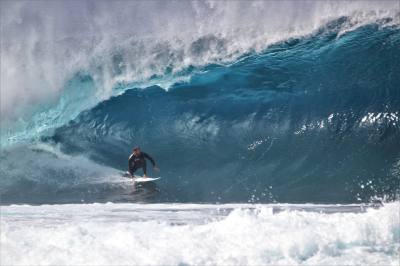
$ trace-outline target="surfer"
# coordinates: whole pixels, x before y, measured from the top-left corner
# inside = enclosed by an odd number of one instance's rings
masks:
[[[157,168],[154,159],[146,153],[141,151],[140,147],[134,147],[132,153],[128,160],[128,167],[130,175],[133,176],[135,171],[141,168],[143,169],[144,177],[147,177],[147,172],[146,159],[150,160],[152,164],[154,169],[159,172],[158,166]]]

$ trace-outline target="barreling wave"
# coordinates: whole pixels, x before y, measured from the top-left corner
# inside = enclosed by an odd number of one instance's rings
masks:
[[[126,158],[133,144],[139,144],[159,160],[165,179],[163,184],[178,200],[199,201],[246,201],[251,196],[261,200],[292,201],[350,201],[357,197],[364,199],[377,194],[394,195],[399,184],[398,166],[400,157],[399,150],[399,118],[400,102],[399,87],[400,55],[397,49],[400,43],[399,30],[395,27],[381,28],[376,24],[368,25],[338,37],[337,27],[344,21],[337,19],[314,36],[289,40],[271,47],[261,54],[251,54],[228,66],[212,65],[205,68],[203,73],[194,75],[189,82],[175,84],[168,92],[156,86],[142,90],[130,90],[120,96],[111,99],[82,114],[68,125],[58,129],[51,140],[61,144],[63,151],[69,153],[88,153],[91,159],[122,170],[126,167]],[[194,187],[198,193],[193,195]]]
[[[2,200],[6,202],[59,202],[125,200],[151,201],[212,202],[344,202],[368,201],[373,197],[384,197],[392,200],[399,196],[400,178],[400,76],[400,52],[400,29],[390,18],[343,32],[343,25],[348,24],[348,18],[342,17],[327,24],[312,35],[288,39],[270,46],[262,53],[249,53],[228,64],[214,64],[184,70],[182,76],[190,73],[188,81],[176,82],[167,90],[155,85],[144,89],[134,88],[135,84],[120,84],[120,94],[78,114],[76,118],[59,127],[49,136],[42,135],[41,140],[46,146],[31,148],[19,144],[2,153]],[[133,145],[140,145],[156,158],[162,171],[161,188],[145,188],[137,194],[127,191],[125,186],[111,181],[118,179],[117,172],[126,168],[126,160]],[[89,77],[75,76],[74,83],[91,84]],[[15,166],[15,160],[23,162],[22,168]],[[99,176],[105,180],[99,183]]]
[[[253,2],[249,3],[240,1],[226,2],[191,2],[171,1],[167,3],[153,2],[90,2],[6,1],[0,3],[2,31],[1,46],[1,77],[0,117],[2,121],[1,140],[2,148],[36,141],[43,135],[51,135],[54,129],[63,125],[83,111],[92,108],[98,103],[122,93],[129,88],[144,88],[154,84],[166,89],[178,81],[187,81],[193,73],[210,64],[230,64],[247,54],[259,53],[274,43],[315,33],[328,22],[338,18],[344,18],[338,29],[339,35],[363,25],[378,23],[382,25],[399,25],[398,3],[391,1],[330,1],[326,2],[316,1]]]

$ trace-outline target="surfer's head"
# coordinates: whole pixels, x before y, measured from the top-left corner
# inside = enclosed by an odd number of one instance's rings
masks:
[[[137,146],[133,148],[133,154],[138,155],[141,153],[141,150],[139,146]]]

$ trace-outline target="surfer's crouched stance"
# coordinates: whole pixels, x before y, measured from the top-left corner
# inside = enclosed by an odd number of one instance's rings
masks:
[[[156,166],[154,159],[151,157],[146,153],[141,151],[140,147],[135,147],[132,153],[129,158],[128,163],[128,167],[130,175],[133,176],[135,171],[142,167],[145,178],[147,176],[147,172],[146,159],[150,160],[155,170],[159,170]]]

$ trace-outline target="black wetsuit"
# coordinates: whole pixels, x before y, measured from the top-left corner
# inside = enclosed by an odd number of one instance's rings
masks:
[[[144,175],[148,175],[147,174],[146,158],[151,161],[151,162],[154,168],[155,167],[155,163],[154,159],[147,154],[143,152],[141,152],[140,155],[136,156],[133,154],[129,157],[128,164],[130,174],[133,175],[136,170],[140,168],[144,169],[143,170]]]

